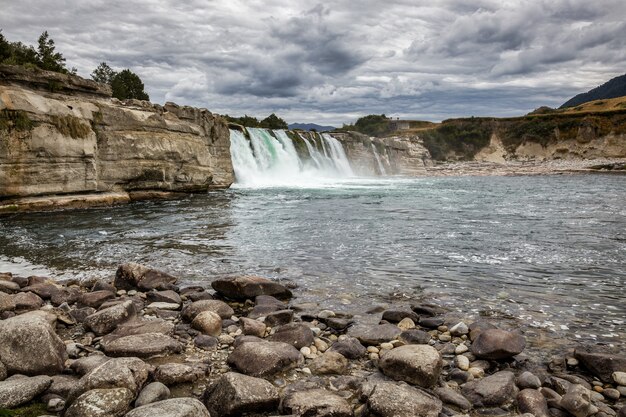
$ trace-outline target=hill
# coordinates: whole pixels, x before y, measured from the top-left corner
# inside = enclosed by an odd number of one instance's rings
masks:
[[[292,123],[294,124],[289,124],[289,129],[291,130],[298,129],[307,131],[314,130],[318,131],[319,132],[332,131],[336,129],[334,126],[325,126],[312,123]]]
[[[577,95],[563,104],[560,108],[573,107],[594,100],[609,99],[622,96],[626,96],[626,74],[614,78],[603,84],[591,90],[586,93],[582,93]]]

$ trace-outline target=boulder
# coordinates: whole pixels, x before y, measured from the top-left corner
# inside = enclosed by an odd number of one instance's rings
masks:
[[[379,362],[379,367],[384,374],[394,379],[403,381],[426,388],[432,387],[438,380],[442,367],[442,360],[441,356],[437,350],[431,346],[425,345],[405,345],[393,349],[384,354]]]
[[[374,415],[382,417],[437,417],[443,408],[440,400],[428,393],[404,383],[396,383],[385,381],[379,381],[377,382],[364,384],[361,390],[361,398],[366,401],[367,407]]]
[[[192,327],[197,330],[204,334],[217,337],[221,334],[222,326],[222,320],[218,313],[211,311],[202,311],[194,318],[191,324]]]
[[[5,311],[11,311],[15,310],[16,306],[16,305],[12,296],[3,292],[0,292],[0,313],[1,313]]]
[[[85,327],[98,335],[103,335],[111,332],[119,325],[135,317],[136,313],[135,307],[132,301],[128,300],[121,303],[101,310],[85,318],[84,323]]]
[[[349,335],[358,339],[363,344],[367,346],[370,345],[378,345],[382,343],[397,339],[401,333],[401,329],[392,324],[384,324],[371,326],[364,325],[351,327],[348,332]]]
[[[353,417],[352,409],[347,401],[341,397],[326,390],[322,389],[314,389],[312,390],[292,392],[286,395],[282,402],[281,407],[282,414],[291,414],[299,416],[322,417]]]
[[[251,319],[257,319],[265,317],[274,312],[279,311],[285,308],[277,305],[268,304],[266,305],[258,305],[254,306],[252,310],[249,311],[247,317]]]
[[[82,306],[91,307],[97,309],[106,301],[110,300],[115,298],[115,293],[111,291],[105,290],[101,290],[82,294],[78,297],[78,303]]]
[[[515,382],[515,377],[513,373],[509,371],[500,371],[483,379],[471,381],[463,385],[462,390],[463,395],[472,403],[474,407],[496,407],[510,404],[514,401],[518,391]]]
[[[330,350],[341,354],[345,357],[352,360],[359,359],[364,356],[367,352],[366,348],[360,343],[358,339],[351,337],[347,338],[336,342],[331,345]]]
[[[148,358],[168,355],[181,352],[184,347],[181,343],[169,336],[159,333],[144,333],[146,334],[132,335],[118,338],[108,343],[104,346],[104,350],[107,355],[115,357],[124,356],[133,356],[143,358]]]
[[[20,287],[18,283],[8,280],[0,279],[0,293],[5,293],[10,294],[18,292],[20,289]]]
[[[172,290],[167,290],[163,291],[152,291],[146,293],[147,300],[151,302],[162,302],[174,304],[181,304],[182,302],[180,295],[176,292]]]
[[[183,309],[182,313],[182,317],[186,320],[191,322],[200,313],[204,311],[211,311],[216,313],[223,319],[228,319],[234,315],[234,310],[224,302],[219,300],[200,300],[192,303]]]
[[[92,354],[94,355],[79,358],[71,363],[70,368],[73,372],[81,376],[86,374],[111,359],[111,358],[101,354]]]
[[[129,409],[134,397],[133,392],[125,388],[110,388],[108,389],[96,389],[85,392],[74,401],[65,413],[65,417],[123,417]]]
[[[346,373],[349,364],[348,359],[341,354],[334,351],[330,350],[313,360],[309,365],[310,370],[315,374],[319,375],[336,374],[342,374]]]
[[[411,305],[411,309],[417,314],[421,316],[428,316],[432,317],[441,315],[447,312],[445,309],[437,305],[429,303],[423,303]]]
[[[58,337],[53,326],[56,319],[55,315],[50,315],[41,311],[36,311],[0,321],[0,360],[6,368],[8,374],[43,375],[53,375],[61,372],[64,368],[67,358],[66,347],[62,340]]]
[[[519,392],[517,399],[518,408],[521,413],[529,413],[537,417],[550,417],[548,406],[546,399],[537,389],[532,389],[528,388]]]
[[[566,393],[562,397],[559,404],[561,408],[567,411],[575,417],[586,417],[592,414],[593,407],[590,396],[590,391],[581,385],[577,384],[572,384]]]
[[[525,338],[519,334],[499,329],[485,329],[475,339],[472,344],[470,350],[477,358],[482,358],[492,360],[500,360],[510,358],[522,352],[525,347]]]
[[[207,366],[202,367],[197,365],[195,366],[191,366],[186,364],[176,363],[166,363],[158,366],[154,373],[154,379],[166,385],[173,385],[183,383],[188,383],[193,382],[205,376],[208,370]]]
[[[213,289],[227,298],[237,300],[253,299],[258,296],[263,295],[267,295],[283,299],[291,298],[292,294],[290,290],[284,286],[268,279],[256,276],[240,276],[214,280],[211,285]]]
[[[296,348],[289,344],[280,342],[269,342],[264,341],[253,343],[244,343],[236,347],[233,352],[229,355],[227,360],[228,364],[244,374],[259,377],[269,376],[279,372],[293,368],[303,361],[303,356]]]
[[[498,329],[495,325],[490,322],[483,320],[479,320],[468,325],[470,341],[474,341],[482,331],[490,329]]]
[[[14,408],[31,401],[45,391],[52,384],[52,379],[47,376],[36,376],[34,377],[27,377],[13,378],[0,382],[0,409]]]
[[[138,289],[142,291],[161,290],[171,290],[175,285],[178,279],[175,277],[166,273],[143,265],[132,263],[128,263],[119,266],[115,276],[114,285],[117,289],[122,289],[127,290]]]
[[[263,322],[245,317],[241,317],[240,322],[243,335],[250,335],[260,337],[264,337],[266,329],[266,325]]]
[[[141,406],[168,399],[170,396],[170,392],[169,388],[160,382],[154,382],[145,386],[141,391],[135,402],[135,407],[141,407]]]
[[[52,383],[48,389],[47,388],[46,394],[52,394],[60,396],[60,397],[67,398],[72,389],[77,385],[79,381],[79,377],[72,375],[60,374],[58,375],[52,376]]]
[[[113,341],[122,337],[134,335],[138,335],[150,333],[158,333],[170,336],[173,335],[175,326],[172,322],[161,319],[139,319],[135,318],[121,324],[112,332],[103,337],[102,344],[104,346]]]
[[[125,417],[211,417],[205,406],[198,400],[194,398],[175,398],[156,402],[136,408],[128,413],[127,413]]]
[[[419,316],[414,312],[409,309],[389,309],[383,312],[382,319],[392,323],[397,323],[401,321],[406,318],[411,319],[414,323],[419,321]]]
[[[4,364],[0,361],[0,381],[2,381],[6,379],[8,375],[8,372]]]
[[[228,372],[220,377],[217,381],[208,387],[204,395],[204,402],[212,416],[234,417],[254,413],[273,412],[278,408],[279,400],[279,395],[277,389],[269,382],[263,379],[232,372]]]
[[[267,339],[273,342],[282,342],[290,344],[298,349],[310,346],[314,341],[314,334],[310,328],[307,325],[299,323],[290,323],[275,328],[275,332]]]
[[[471,409],[471,404],[463,395],[456,391],[449,388],[439,387],[434,389],[434,392],[436,395],[443,403],[456,408],[464,412],[465,412]]]
[[[22,292],[16,294],[12,296],[13,301],[15,305],[15,309],[17,313],[25,312],[39,309],[44,303],[43,299],[34,293],[30,292]]]
[[[605,383],[609,383],[613,382],[612,375],[615,372],[626,372],[626,357],[615,353],[598,350],[594,350],[594,348],[577,348],[574,353],[576,359],[578,359],[583,366]]]
[[[34,283],[23,288],[19,291],[26,292],[31,292],[35,294],[45,300],[48,300],[58,293],[62,290],[61,286],[55,283],[49,281],[45,281],[47,282]]]
[[[293,310],[286,309],[284,310],[280,310],[272,312],[266,315],[265,322],[269,327],[274,327],[287,324],[292,322],[294,314]]]
[[[398,337],[399,340],[406,344],[428,344],[432,337],[430,333],[417,329],[410,329],[402,332]]]
[[[529,388],[533,389],[537,389],[541,387],[541,380],[535,375],[529,371],[525,371],[516,378],[516,385],[521,389],[525,389]]]

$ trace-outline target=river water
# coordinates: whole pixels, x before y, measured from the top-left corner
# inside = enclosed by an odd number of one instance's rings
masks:
[[[564,176],[337,179],[312,186],[239,187],[175,201],[137,203],[121,207],[36,214],[18,214],[0,219],[0,270],[26,274],[47,274],[58,277],[112,276],[118,263],[135,261],[163,269],[191,281],[208,282],[217,277],[233,274],[250,273],[298,283],[300,301],[319,301],[338,310],[362,310],[380,302],[408,302],[418,299],[434,300],[471,317],[494,316],[514,318],[557,338],[623,345],[626,334],[626,181],[620,176],[588,175],[568,175]]]

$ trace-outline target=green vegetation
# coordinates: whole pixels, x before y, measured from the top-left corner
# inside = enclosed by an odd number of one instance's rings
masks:
[[[29,68],[34,68],[67,74],[67,73],[76,74],[76,68],[68,70],[65,64],[65,59],[62,54],[56,51],[54,40],[51,39],[47,31],[43,32],[38,39],[37,50],[32,46],[24,44],[21,42],[9,42],[0,31],[0,64],[17,65]]]
[[[37,403],[29,405],[10,410],[4,409],[0,409],[0,417],[36,417],[49,414],[46,409],[46,405],[41,403]]]
[[[0,131],[21,131],[19,132],[30,131],[34,126],[34,122],[30,119],[25,111],[4,109],[0,111]]]
[[[255,117],[250,116],[246,115],[242,117],[234,117],[227,115],[222,116],[229,122],[241,125],[247,127],[257,128],[278,129],[283,129],[287,130],[288,126],[287,122],[283,119],[279,117],[273,112],[271,115],[260,121]]]
[[[85,138],[91,131],[89,126],[81,122],[79,118],[71,115],[67,115],[65,116],[52,116],[51,118],[52,122],[59,132],[66,136],[69,136],[75,139],[81,138]]]
[[[117,72],[113,69],[105,62],[101,62],[95,70],[91,74],[92,79],[97,82],[110,85],[112,90],[112,96],[120,100],[134,99],[143,100],[149,100],[149,96],[144,90],[144,85],[140,77],[129,69],[125,69],[119,72]]]
[[[491,134],[493,130],[493,123],[488,119],[469,119],[465,120],[455,119],[457,120],[444,121],[441,125],[434,129],[422,131],[419,136],[423,139],[424,145],[429,151],[434,160],[446,160],[452,152],[462,159],[471,159],[483,148],[489,144]]]
[[[344,131],[356,131],[371,136],[381,136],[390,132],[390,126],[389,124],[390,120],[383,114],[379,115],[368,115],[360,118],[352,125],[343,125],[343,127],[337,130]]]
[[[582,93],[577,95],[563,104],[560,108],[574,107],[587,102],[595,100],[616,98],[626,95],[626,74],[614,78],[603,84],[591,90],[586,93]]]

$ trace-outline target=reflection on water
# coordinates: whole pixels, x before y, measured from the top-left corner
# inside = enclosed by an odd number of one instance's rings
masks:
[[[622,290],[626,282],[626,185],[621,177],[601,176],[475,177],[373,180],[353,179],[312,188],[235,189],[173,201],[134,204],[117,208],[11,216],[0,220],[0,270],[15,270],[31,263],[32,273],[46,272],[59,276],[110,276],[120,262],[134,261],[150,264],[191,280],[209,281],[218,276],[239,273],[254,273],[298,282],[310,298],[324,299],[329,294],[341,294],[344,303],[358,304],[365,297],[384,299],[393,292],[414,295],[424,291],[460,311],[486,315],[510,315],[568,337],[623,344],[626,304]]]

